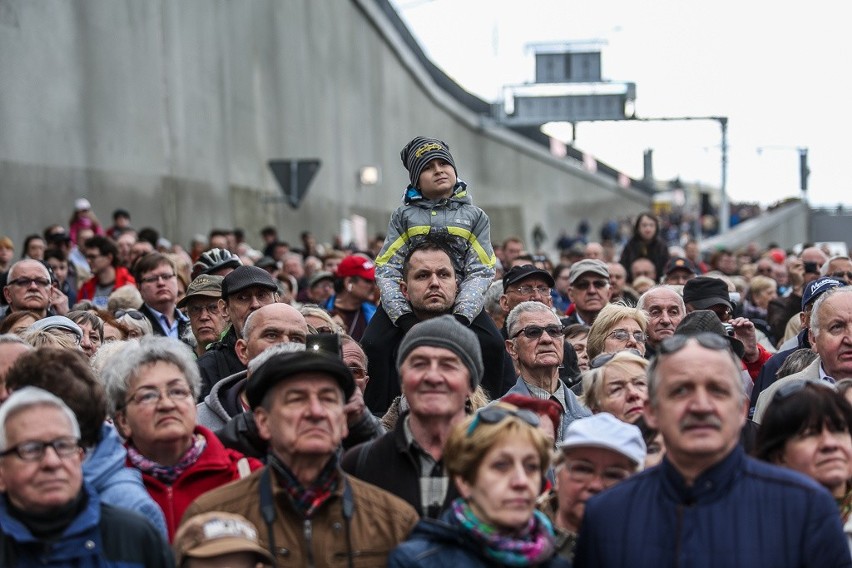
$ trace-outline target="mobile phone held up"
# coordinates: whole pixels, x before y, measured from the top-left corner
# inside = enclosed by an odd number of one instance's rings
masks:
[[[306,339],[306,351],[320,353],[337,357],[342,358],[339,335],[334,333],[320,333],[308,335]]]

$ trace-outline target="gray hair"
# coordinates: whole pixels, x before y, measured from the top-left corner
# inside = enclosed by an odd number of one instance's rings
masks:
[[[828,299],[838,294],[852,293],[852,286],[838,286],[827,291],[821,294],[814,303],[810,320],[810,328],[815,337],[819,335],[822,317],[820,313],[823,305]]]
[[[605,381],[605,372],[607,368],[621,368],[631,364],[640,366],[643,372],[647,371],[649,364],[648,360],[628,351],[620,351],[615,353],[611,359],[599,367],[586,371],[582,373],[582,394],[579,398],[581,403],[588,407],[593,412],[600,409],[603,398],[603,389]]]
[[[139,376],[144,367],[161,362],[173,364],[180,369],[195,398],[199,396],[201,381],[200,373],[193,352],[184,344],[168,337],[146,336],[135,342],[127,342],[120,356],[110,360],[101,375],[105,388],[110,415],[124,407],[131,381]]]
[[[153,336],[153,329],[150,322],[146,316],[140,319],[135,319],[126,313],[120,318],[116,318],[116,321],[141,332],[145,336]],[[137,311],[135,308],[129,308]]]
[[[37,387],[27,386],[15,391],[11,395],[0,407],[0,451],[7,450],[6,422],[14,415],[27,409],[38,406],[49,406],[54,407],[62,411],[68,419],[72,429],[73,436],[78,439],[81,437],[80,427],[74,412],[58,397],[47,391]]]
[[[515,334],[515,328],[522,314],[527,313],[548,313],[558,320],[558,318],[551,308],[541,302],[533,301],[524,301],[515,306],[508,315],[506,321],[508,336],[511,337]]]
[[[639,309],[647,312],[646,304],[648,295],[654,292],[662,289],[669,290],[674,293],[677,297],[681,313],[685,314],[686,312],[685,304],[683,300],[682,295],[673,285],[656,285],[649,289],[639,297],[636,307]]]
[[[829,274],[828,270],[831,263],[835,260],[843,260],[852,261],[849,256],[845,255],[836,255],[829,258],[822,265],[820,269],[821,276],[825,276]]]
[[[29,258],[25,258],[18,261],[11,265],[7,274],[7,281],[11,282],[14,278],[15,272],[19,267],[25,264],[30,264],[34,263],[39,266],[41,270],[43,270],[44,275],[46,278],[50,278],[50,273],[46,266],[41,262],[37,260]]]
[[[0,334],[0,345],[7,344],[20,344],[25,346],[30,349],[34,349],[33,346],[26,342],[23,338],[16,334],[10,333],[6,333],[4,334]]]
[[[248,374],[251,375],[262,365],[274,356],[291,353],[305,351],[305,344],[290,342],[286,342],[273,345],[267,348],[260,353],[248,363]]]
[[[118,340],[105,343],[96,351],[89,361],[90,366],[101,383],[103,384],[101,377],[106,367],[112,364],[114,357],[124,351],[129,342],[138,342],[138,339],[129,339],[125,340]]]
[[[648,383],[648,398],[649,402],[652,406],[656,407],[658,403],[657,397],[660,379],[658,368],[662,359],[669,354],[659,353],[652,361],[647,371]],[[740,396],[745,402],[748,398],[741,375],[742,365],[742,360],[730,349],[723,350],[727,355],[730,362],[731,377]],[[698,341],[690,336],[687,341],[697,342]]]
[[[102,342],[103,340],[103,334],[104,322],[102,318],[92,312],[81,310],[69,311],[66,317],[75,323],[79,324],[84,323],[89,324],[89,326],[97,332]]]
[[[502,281],[495,281],[488,288],[484,296],[484,309],[488,314],[492,314],[502,315],[502,310],[499,300],[503,292]]]

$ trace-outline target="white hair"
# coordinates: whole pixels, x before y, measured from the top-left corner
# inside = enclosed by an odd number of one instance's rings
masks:
[[[27,386],[13,392],[7,400],[0,407],[0,451],[8,450],[7,443],[6,424],[11,417],[27,409],[38,406],[49,406],[54,407],[62,411],[68,419],[71,427],[73,436],[78,439],[81,435],[78,421],[74,413],[60,398],[49,392],[37,387]]]

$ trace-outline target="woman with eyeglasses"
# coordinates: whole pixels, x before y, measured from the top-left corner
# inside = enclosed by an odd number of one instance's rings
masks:
[[[590,362],[601,353],[612,353],[627,349],[635,349],[644,357],[646,347],[648,316],[643,310],[619,304],[607,304],[599,313],[595,319],[589,331],[586,349]]]
[[[413,530],[408,540],[390,554],[388,567],[432,567],[569,566],[566,561],[555,556],[554,533],[550,522],[544,514],[535,508],[550,460],[550,443],[538,428],[538,418],[535,413],[504,403],[498,403],[482,409],[455,426],[444,448],[443,461],[461,496],[437,519],[422,519]]]
[[[798,471],[812,478],[828,490],[836,500],[845,530],[850,537],[850,550],[852,547],[852,472],[852,405],[833,388],[821,382],[791,382],[777,390],[762,419],[758,432],[754,453],[757,458]]]
[[[599,355],[592,361],[590,370],[583,374],[583,392],[581,400],[594,414],[606,412],[625,422],[634,423],[643,415],[644,405],[648,398],[648,388],[646,372],[650,364],[638,351],[631,349],[614,353],[607,353]]]
[[[162,509],[166,520],[170,542],[173,538],[185,510],[196,497],[210,490],[243,477],[261,466],[260,462],[225,447],[211,431],[196,424],[196,400],[200,387],[200,375],[192,351],[181,343],[165,337],[146,337],[138,341],[128,342],[119,357],[114,357],[102,372],[112,419],[126,441],[128,467],[134,467],[140,471],[147,490]]]

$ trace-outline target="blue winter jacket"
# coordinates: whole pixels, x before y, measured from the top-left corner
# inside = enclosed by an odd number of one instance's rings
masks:
[[[682,477],[668,460],[597,495],[587,502],[574,560],[576,568],[642,567],[741,568],[845,568],[852,566],[848,544],[842,528],[838,507],[829,493],[810,478],[796,472],[752,459],[738,445],[726,458],[699,476],[691,487],[686,486]]]
[[[430,519],[422,519],[414,528],[408,539],[397,547],[388,558],[387,568],[475,568],[498,567],[502,565],[485,557],[457,522],[453,520],[451,511],[445,511],[440,520]],[[567,560],[555,556],[546,562],[535,566],[544,568],[566,568],[570,566]]]
[[[87,495],[86,507],[70,524],[59,539],[49,544],[37,540],[25,525],[10,515],[5,495],[0,498],[0,566],[84,568],[166,568],[174,567],[174,559],[166,541],[149,522],[137,514],[99,502],[97,493],[84,482],[83,490]]]
[[[167,538],[167,529],[162,510],[149,494],[143,483],[140,470],[126,467],[126,451],[116,430],[112,425],[105,423],[101,429],[101,438],[97,445],[89,451],[83,465],[84,480],[98,492],[101,502],[133,511],[145,517]]]

